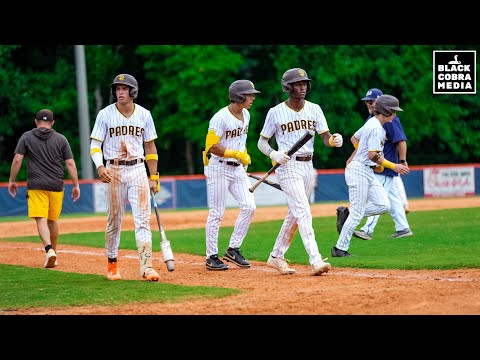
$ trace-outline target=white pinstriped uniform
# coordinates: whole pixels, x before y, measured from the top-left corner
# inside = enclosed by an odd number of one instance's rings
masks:
[[[120,241],[121,225],[127,201],[131,204],[134,219],[136,240],[142,242],[151,242],[150,216],[151,212],[150,192],[148,176],[146,171],[145,162],[134,165],[117,165],[108,163],[113,159],[124,160],[145,159],[144,152],[144,142],[155,140],[157,135],[150,111],[139,105],[134,103],[135,109],[131,116],[127,118],[119,111],[114,103],[101,110],[98,114],[90,137],[103,142],[102,147],[103,156],[107,162],[106,167],[113,178],[110,183],[105,184],[106,195],[108,202],[107,207],[108,217],[106,229],[106,253],[109,258],[117,258]]]
[[[204,173],[207,178],[207,191],[209,207],[209,213],[206,225],[206,257],[208,258],[212,255],[218,254],[218,237],[220,226],[226,207],[227,191],[229,191],[239,205],[240,211],[234,226],[234,229],[229,242],[229,247],[234,248],[240,247],[245,238],[254,214],[256,207],[253,194],[248,190],[251,185],[244,166],[236,158],[225,158],[212,154],[208,166],[204,167]],[[228,106],[219,110],[210,120],[208,130],[214,130],[216,135],[220,137],[219,144],[228,149],[246,151],[246,142],[250,118],[248,109],[242,109],[243,115],[243,122],[234,116],[229,110]],[[239,166],[228,165],[225,161],[236,162]]]
[[[309,201],[310,193],[313,188],[312,184],[314,180],[312,175],[313,169],[312,161],[296,161],[296,156],[303,157],[313,154],[314,137],[295,153],[287,163],[278,167],[276,173],[279,183],[287,197],[288,207],[288,212],[277,238],[271,256],[283,258],[290,245],[293,235],[298,227],[304,246],[309,256],[309,263],[313,264],[321,259],[312,224],[312,216]],[[263,128],[260,135],[269,139],[274,135],[278,146],[278,150],[288,150],[304,135],[307,130],[313,130],[319,134],[329,131],[326,119],[320,106],[306,100],[303,109],[297,112],[289,107],[283,102],[270,109],[267,114]]]
[[[337,249],[347,251],[350,245],[350,240],[355,229],[365,216],[379,215],[389,211],[390,207],[390,202],[387,193],[385,189],[374,174],[374,170],[370,167],[378,165],[368,158],[368,151],[383,151],[383,147],[386,135],[386,131],[382,126],[379,119],[374,116],[367,121],[354,135],[360,141],[356,152],[352,160],[347,166],[345,172],[345,179],[348,187],[350,204],[348,217],[344,224],[336,245]]]

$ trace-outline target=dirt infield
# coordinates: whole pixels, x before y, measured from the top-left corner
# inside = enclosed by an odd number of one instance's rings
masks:
[[[262,262],[252,261],[251,269],[241,269],[231,264],[229,271],[213,272],[205,270],[205,257],[175,253],[175,271],[169,273],[161,260],[154,260],[161,277],[160,282],[187,285],[215,286],[240,289],[243,293],[222,299],[185,301],[171,304],[156,303],[145,305],[129,305],[112,307],[94,306],[63,308],[41,308],[8,312],[10,314],[160,314],[208,315],[215,314],[293,314],[298,315],[329,314],[363,314],[367,315],[386,314],[426,314],[451,315],[480,314],[480,269],[445,271],[424,271],[372,270],[334,267],[330,272],[319,277],[310,277],[310,266],[295,265],[296,275],[283,276]],[[59,266],[51,271],[72,272],[105,275],[106,267],[104,250],[85,247],[64,245],[60,242],[58,252]],[[40,241],[36,243],[20,243],[0,242],[0,263],[36,267],[42,267],[44,253]],[[201,228],[205,226],[207,210],[187,212],[162,212],[162,223],[166,229]],[[480,196],[456,199],[411,199],[410,206],[412,211],[417,211],[446,208],[480,207]],[[106,216],[96,218],[60,219],[59,226],[61,234],[105,230]],[[119,261],[122,277],[126,279],[139,280],[137,251],[120,250]],[[38,235],[34,221],[17,223],[0,223],[0,237]],[[254,222],[283,219],[288,209],[283,207],[258,208],[254,218]],[[334,216],[337,204],[316,204],[311,207],[313,216]],[[227,209],[222,226],[233,225],[238,213],[238,209]],[[133,230],[133,219],[128,215],[123,222],[122,230]],[[156,221],[153,214],[152,225]],[[17,256],[11,257],[13,251]]]

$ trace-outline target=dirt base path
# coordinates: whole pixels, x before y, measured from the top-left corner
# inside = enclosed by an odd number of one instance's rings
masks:
[[[129,305],[112,307],[94,306],[66,308],[41,308],[4,312],[0,314],[76,314],[163,314],[204,315],[219,314],[293,314],[298,315],[311,314],[439,314],[480,314],[480,269],[445,271],[420,271],[376,270],[341,268],[336,267],[328,273],[318,277],[310,276],[310,266],[295,265],[296,274],[284,277],[263,262],[252,261],[251,269],[241,269],[231,264],[229,270],[221,272],[206,271],[204,257],[175,253],[175,270],[170,273],[159,259],[153,260],[161,277],[160,282],[188,285],[215,286],[240,289],[243,293],[222,299],[185,301],[171,304],[157,303],[142,305]],[[105,255],[103,249],[97,249],[59,244],[59,266],[51,271],[59,271],[105,275]],[[42,268],[44,253],[41,243],[20,243],[0,242],[0,263]],[[183,212],[161,212],[162,223],[166,229],[204,227],[207,215],[206,210]],[[480,206],[480,197],[456,199],[410,199],[410,211]],[[104,231],[106,218],[102,216],[97,218],[61,219],[59,225],[62,234],[83,231]],[[120,250],[119,263],[123,279],[139,280],[138,271],[138,260],[136,251]],[[38,234],[33,221],[17,223],[0,223],[0,236],[25,236]],[[253,221],[266,221],[284,218],[287,211],[286,207],[257,208]],[[313,216],[334,216],[337,204],[316,204],[311,207]],[[229,209],[226,213],[222,226],[233,225],[239,209]],[[132,217],[127,215],[122,226],[124,230],[133,229]],[[157,221],[152,216],[152,225]]]

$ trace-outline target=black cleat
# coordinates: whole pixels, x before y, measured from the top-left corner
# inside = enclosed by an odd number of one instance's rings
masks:
[[[247,261],[245,259],[238,248],[231,248],[229,247],[225,253],[223,259],[227,261],[233,262],[235,264],[240,267],[246,268],[250,268],[250,263]]]
[[[334,257],[351,257],[352,255],[347,251],[341,250],[337,248],[334,246],[331,250],[331,255]]]
[[[218,255],[214,255],[210,256],[206,261],[206,268],[209,270],[226,270],[228,269],[228,265],[224,264],[218,257]]]

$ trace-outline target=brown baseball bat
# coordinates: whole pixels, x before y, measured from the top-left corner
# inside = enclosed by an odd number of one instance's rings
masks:
[[[314,136],[315,132],[313,130],[309,130],[288,150],[287,155],[290,156],[292,155],[297,151],[308,141]],[[253,186],[249,188],[249,191],[253,193],[256,188],[273,172],[282,164],[277,164],[275,165],[262,176]]]
[[[263,182],[279,190],[282,190],[281,186],[277,183],[270,181],[266,179],[264,179]],[[248,172],[248,176],[258,180],[260,179],[260,177],[253,175],[249,173]]]

